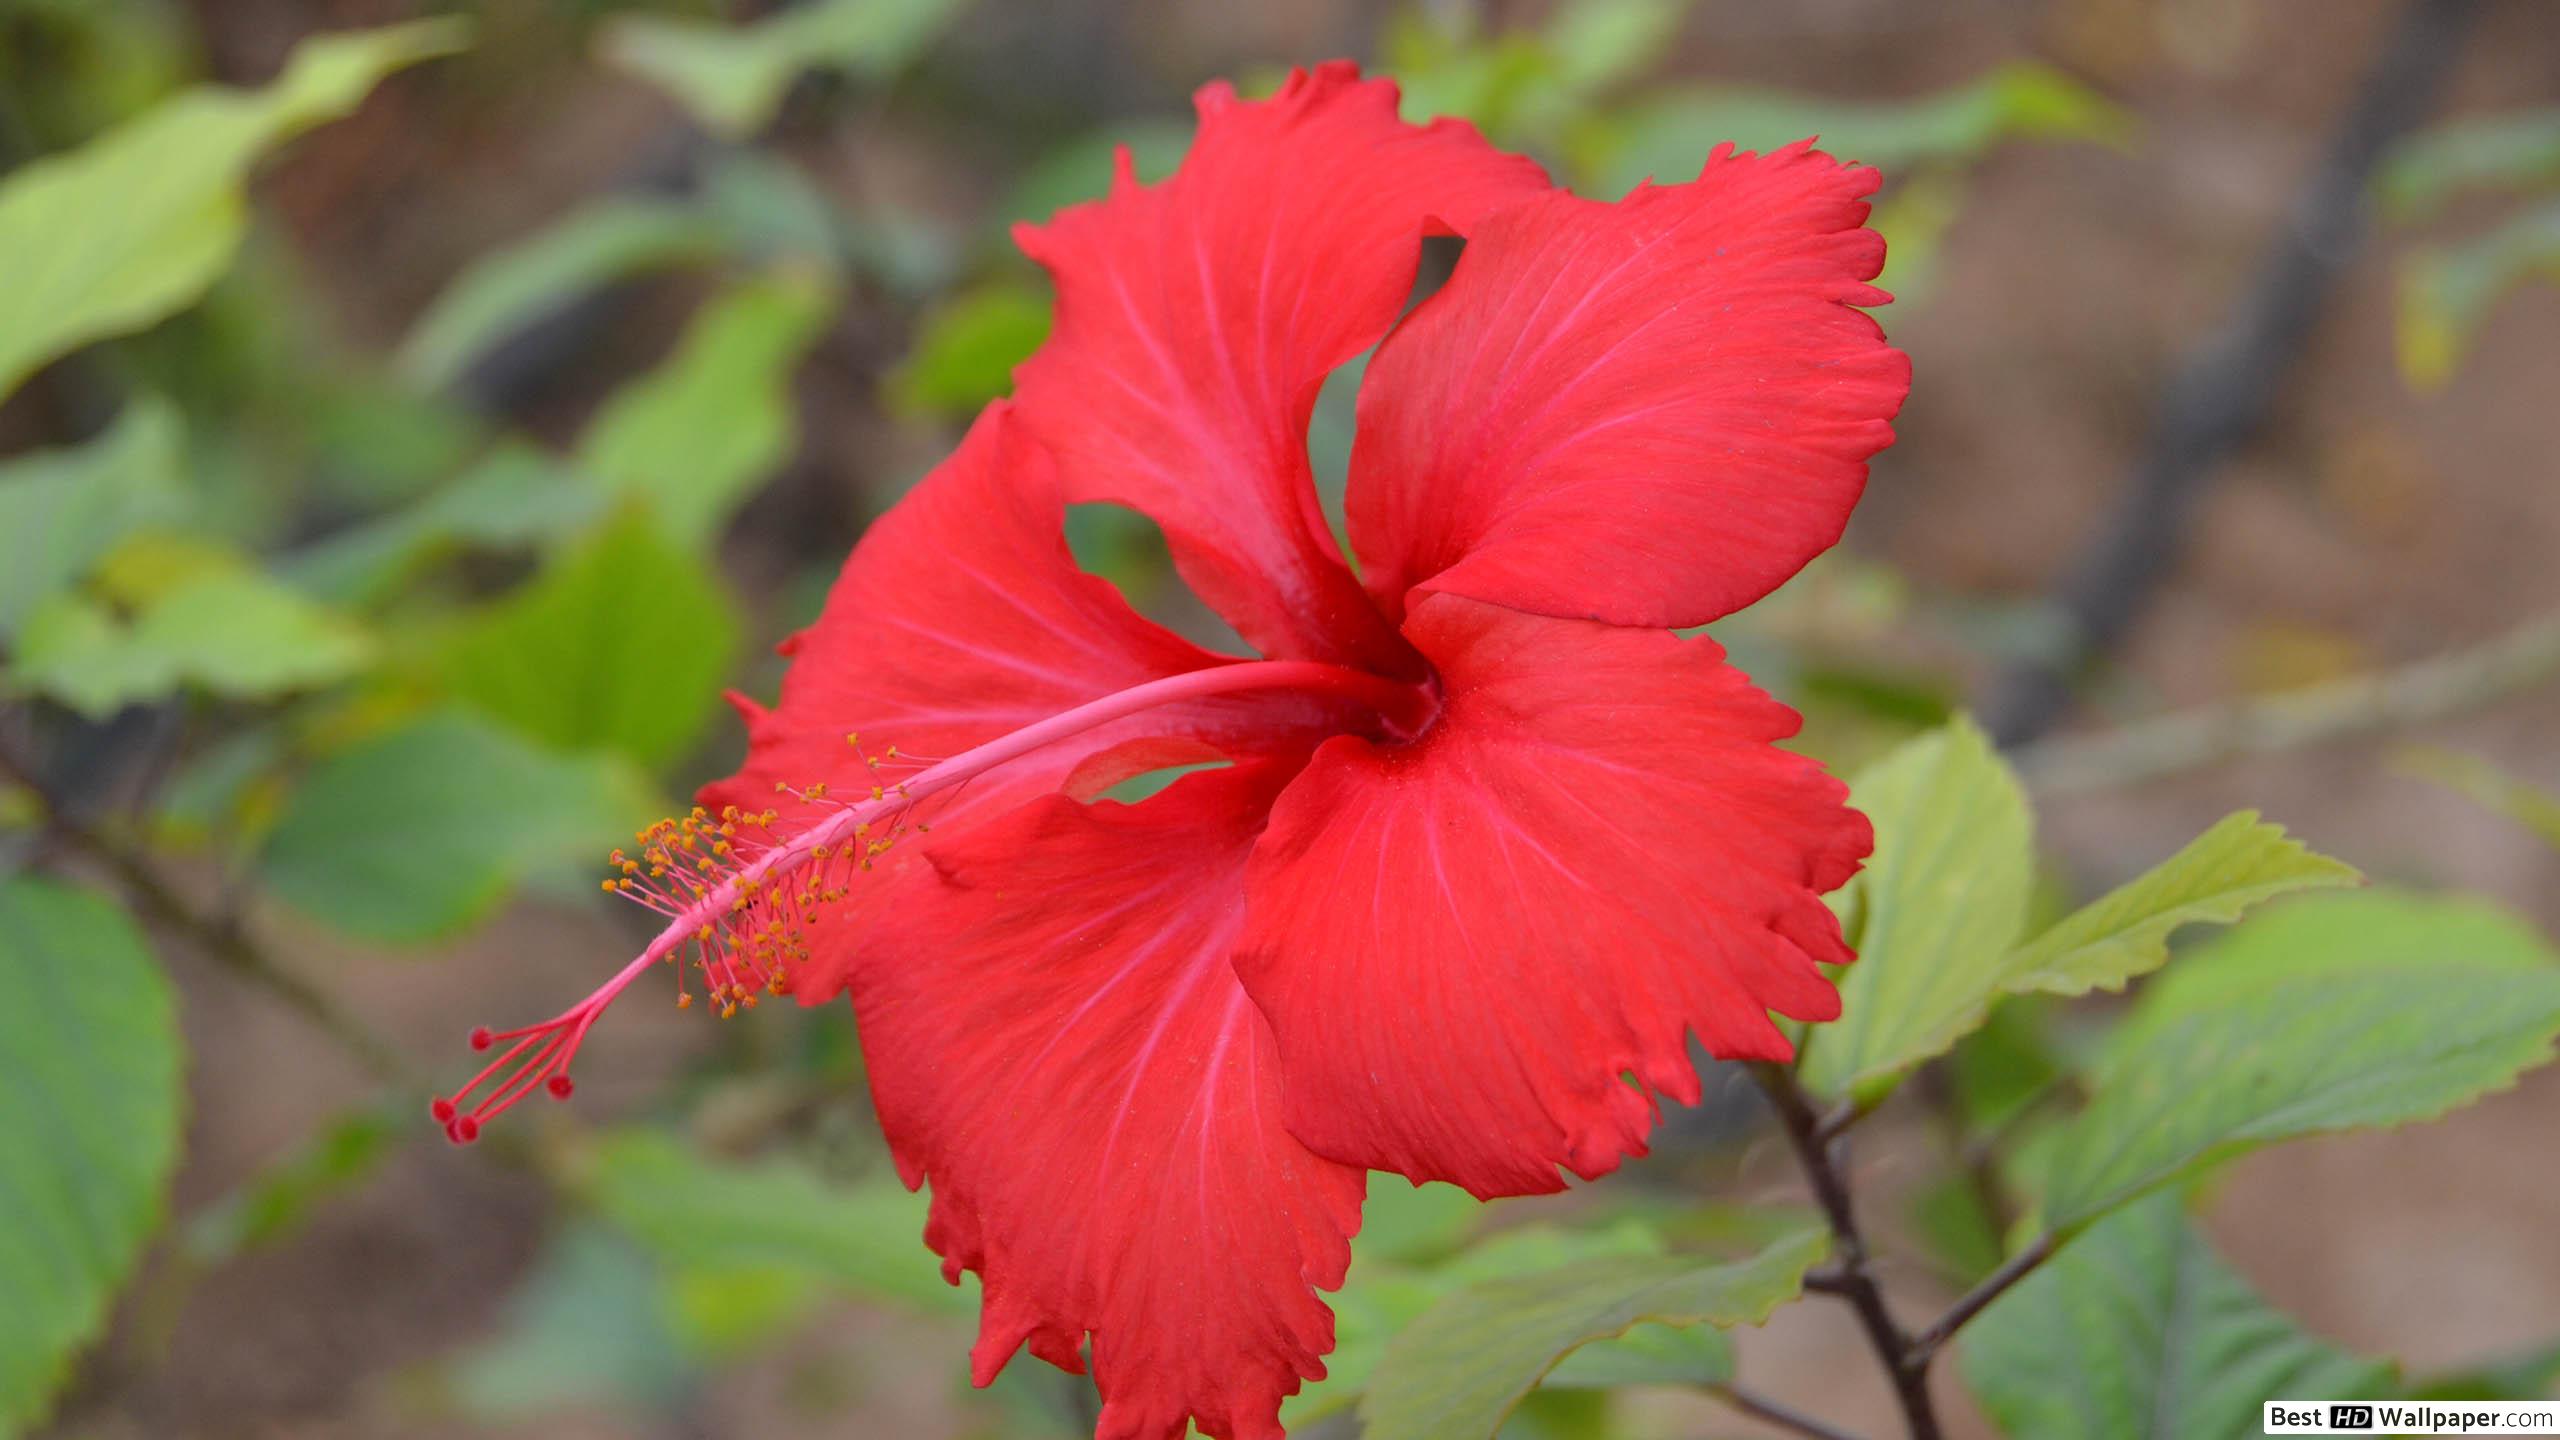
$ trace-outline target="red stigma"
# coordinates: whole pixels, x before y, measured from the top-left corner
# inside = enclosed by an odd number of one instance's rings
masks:
[[[434,1121],[440,1126],[449,1126],[456,1116],[456,1109],[452,1102],[439,1096],[431,1103],[431,1114]]]
[[[469,1033],[468,1042],[473,1051],[485,1051],[491,1047],[495,1038],[492,1031],[486,1026],[477,1026]]]
[[[547,1090],[554,1098],[565,1099],[571,1096],[575,1088],[574,1081],[565,1073],[552,1075],[546,1083]]]

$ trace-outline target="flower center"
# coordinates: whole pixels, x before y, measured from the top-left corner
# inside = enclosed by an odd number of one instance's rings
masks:
[[[789,793],[822,813],[788,835],[776,830],[777,812],[694,811],[638,832],[639,854],[616,850],[604,888],[667,916],[667,923],[647,947],[579,1004],[545,1022],[504,1031],[473,1030],[473,1050],[507,1047],[455,1093],[432,1102],[432,1116],[455,1143],[470,1143],[486,1123],[538,1090],[563,1099],[574,1091],[568,1069],[591,1028],[618,996],[654,964],[676,966],[680,1008],[693,1002],[683,976],[688,964],[702,975],[710,1005],[724,1017],[756,1005],[760,994],[789,994],[794,967],[808,955],[805,934],[825,906],[842,898],[846,885],[896,845],[922,802],[1050,745],[1147,710],[1211,696],[1255,690],[1289,690],[1349,701],[1373,714],[1379,738],[1407,742],[1426,730],[1439,711],[1437,685],[1418,686],[1313,661],[1250,661],[1189,672],[1117,691],[932,763],[861,754],[876,781],[850,799],[819,783]]]

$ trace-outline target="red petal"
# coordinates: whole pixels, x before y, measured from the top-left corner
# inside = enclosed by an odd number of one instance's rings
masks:
[[[1045,228],[1018,231],[1020,245],[1053,274],[1058,294],[1055,336],[1016,376],[1023,417],[1059,455],[1070,499],[1120,501],[1162,524],[1187,582],[1267,657],[1335,660],[1393,672],[1411,657],[1366,602],[1335,547],[1312,484],[1304,439],[1324,376],[1378,341],[1408,297],[1425,233],[1467,232],[1489,208],[1545,191],[1537,165],[1493,150],[1470,126],[1449,120],[1418,128],[1398,121],[1396,88],[1338,62],[1294,75],[1272,100],[1240,103],[1223,84],[1199,92],[1200,131],[1180,171],[1160,186],[1140,188],[1125,168],[1109,199],[1067,210]]]
[[[1453,278],[1381,347],[1363,382],[1348,504],[1349,529],[1370,589],[1390,615],[1400,615],[1412,588],[1451,592],[1548,615],[1659,627],[1699,626],[1761,597],[1837,539],[1909,386],[1909,363],[1857,307],[1889,298],[1864,282],[1879,272],[1884,241],[1864,226],[1876,172],[1841,166],[1805,143],[1765,156],[1717,152],[1696,183],[1642,189],[1614,206],[1557,193],[1492,218],[1473,232]]]
[[[867,752],[942,758],[1092,699],[1154,679],[1228,662],[1137,616],[1109,583],[1078,570],[1060,534],[1062,509],[1053,468],[1001,403],[984,414],[952,457],[870,528],[847,562],[819,620],[784,644],[792,659],[779,704],[768,711],[742,700],[750,751],[737,775],[704,788],[702,803],[796,812],[797,804],[776,785],[867,789],[877,779],[845,737],[857,731]],[[976,779],[926,817],[942,830],[1072,784],[1088,794],[1138,771],[1215,754],[1249,756],[1340,728],[1322,705],[1275,691],[1170,707],[1120,721]],[[847,954],[831,944],[800,977],[799,994],[809,1004],[831,997]],[[859,909],[892,887],[888,876],[871,876],[849,899]],[[830,926],[825,934],[842,937],[858,927]]]
[[[1451,595],[1419,602],[1405,629],[1447,683],[1447,707],[1434,729],[1406,747],[1336,737],[1284,791],[1251,864],[1239,973],[1278,1035],[1290,1130],[1320,1155],[1495,1195],[1557,1190],[1559,1163],[1588,1178],[1643,1150],[1659,1094],[1693,1104],[1700,1092],[1683,1031],[1720,1057],[1786,1058],[1791,1048],[1766,1011],[1812,1020],[1836,1017],[1838,996],[1815,963],[1850,959],[1821,893],[1844,883],[1871,846],[1871,828],[1815,763],[1770,744],[1795,731],[1796,715],[1752,686],[1710,640],[1524,615]]]
[[[1236,981],[1228,958],[1241,922],[1243,869],[1276,779],[1258,766],[1191,776],[1138,807],[1042,800],[930,852],[949,879],[856,968],[852,988],[883,1126],[906,1174],[934,1188],[929,1238],[951,1273],[978,1271],[984,1300],[974,1376],[986,1384],[1019,1346],[1072,1371],[1090,1333],[1104,1440],[1175,1440],[1190,1418],[1211,1436],[1280,1437],[1276,1408],[1333,1346],[1332,1316],[1315,1292],[1341,1283],[1365,1185],[1362,1171],[1313,1156],[1279,1124],[1279,1074],[1266,1024]]]

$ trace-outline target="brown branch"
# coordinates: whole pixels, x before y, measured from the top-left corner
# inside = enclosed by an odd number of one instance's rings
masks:
[[[1924,1368],[1955,1333],[2008,1290],[2051,1258],[2060,1243],[2053,1233],[2045,1232],[1951,1305],[1945,1312],[1912,1340],[1908,1363]]]
[[[1704,1388],[1738,1411],[1815,1440],[1860,1440],[1854,1434],[1738,1386],[1729,1384],[1716,1384]]]
[[[2023,748],[2014,756],[2020,771],[2039,793],[2055,794],[2123,787],[2245,756],[2289,751],[2365,735],[2415,728],[2560,681],[2560,614],[2527,622],[2483,643],[2391,669],[2267,697],[2195,707],[2088,736],[2055,738]]]
[[[1826,1278],[1837,1283],[1831,1290],[1851,1306],[1893,1386],[1911,1440],[1941,1440],[1942,1433],[1928,1388],[1925,1359],[1914,1364],[1912,1339],[1893,1318],[1873,1273],[1871,1253],[1856,1219],[1850,1192],[1831,1145],[1822,1138],[1823,1120],[1788,1068],[1762,1061],[1750,1067],[1776,1113],[1832,1232],[1835,1258]]]

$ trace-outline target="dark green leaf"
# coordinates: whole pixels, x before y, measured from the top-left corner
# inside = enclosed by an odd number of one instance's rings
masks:
[[[634,507],[574,549],[563,553],[534,581],[455,631],[441,651],[441,668],[452,692],[494,718],[556,750],[611,750],[650,768],[678,757],[708,721],[739,644],[741,627],[731,600],[699,556],[665,544],[649,514]]]
[[[396,359],[401,372],[419,386],[438,390],[456,380],[468,364],[499,343],[586,294],[642,272],[705,261],[722,253],[725,238],[720,224],[695,207],[663,199],[614,199],[590,206],[508,247],[485,252],[449,284],[410,331]]]
[[[566,1407],[599,1404],[654,1411],[672,1402],[691,1383],[694,1373],[672,1328],[658,1268],[628,1242],[594,1225],[580,1225],[556,1235],[525,1284],[510,1301],[497,1334],[462,1353],[453,1378],[459,1400],[474,1415],[495,1419],[514,1418]]]
[[[958,420],[972,416],[993,400],[1011,392],[1013,370],[1047,339],[1051,323],[1050,297],[1028,282],[1006,279],[988,283],[952,298],[924,317],[913,351],[889,380],[890,393],[901,409]]]
[[[687,106],[707,129],[730,138],[749,137],[769,124],[793,79],[812,70],[841,71],[872,80],[888,76],[907,66],[965,4],[965,0],[809,0],[750,25],[733,27],[707,21],[644,15],[623,17],[607,30],[603,51],[609,62],[660,85]]]
[[[331,758],[306,777],[262,851],[260,870],[275,896],[351,935],[387,942],[418,942],[453,933],[484,914],[529,873],[583,856],[596,861],[654,807],[646,787],[624,767],[596,757],[569,758],[546,753],[475,716],[437,712]]]
[[[12,1434],[40,1419],[74,1352],[93,1336],[159,1220],[179,1145],[184,1058],[170,990],[139,932],[117,907],[86,891],[24,877],[0,883],[0,989],[13,998],[0,1008],[0,1211],[0,1430]]]
[[[2378,1397],[2390,1385],[2390,1366],[2351,1358],[2309,1336],[2262,1299],[2205,1245],[2186,1218],[2180,1196],[2162,1193],[2094,1228],[1985,1311],[1958,1339],[1965,1380],[2003,1430],[2020,1440],[2136,1440],[2172,1436],[2185,1440],[2233,1440],[2261,1434],[2262,1405],[2271,1398]]]

